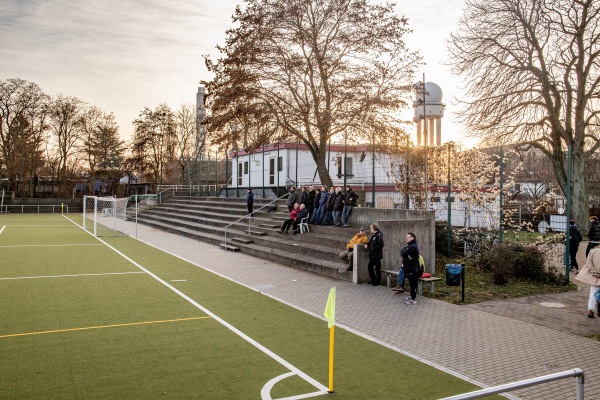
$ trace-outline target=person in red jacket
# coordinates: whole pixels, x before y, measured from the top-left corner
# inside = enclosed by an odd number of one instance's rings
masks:
[[[300,212],[300,206],[298,203],[294,203],[294,207],[290,212],[289,214],[290,218],[285,221],[284,222],[281,228],[282,229],[276,232],[282,234],[287,234],[291,225],[296,219],[296,218]]]

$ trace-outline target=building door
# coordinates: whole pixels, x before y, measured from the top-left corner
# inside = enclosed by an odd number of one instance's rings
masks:
[[[275,183],[275,158],[270,158],[269,161],[269,185],[274,185]]]

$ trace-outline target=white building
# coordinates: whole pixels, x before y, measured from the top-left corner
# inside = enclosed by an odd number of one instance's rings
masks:
[[[307,146],[302,143],[283,143],[269,145],[249,153],[241,150],[228,152],[232,165],[232,175],[227,188],[258,188],[262,187],[271,188],[284,187],[294,185],[302,186],[307,185],[321,185],[321,180],[317,171],[316,164]],[[372,147],[368,145],[346,145],[333,144],[327,147],[327,167],[334,186],[343,186],[344,182],[356,190],[365,190],[365,202],[371,202],[373,183],[373,171],[375,171],[375,188],[378,206],[384,207],[380,202],[397,195],[394,183],[386,173],[389,169],[385,157],[376,152],[374,164]],[[389,206],[393,208],[394,204],[386,204]]]

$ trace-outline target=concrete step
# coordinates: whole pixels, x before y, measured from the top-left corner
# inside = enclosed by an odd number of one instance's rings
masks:
[[[246,244],[250,244],[255,242],[254,241],[250,239],[235,237],[234,236],[231,240],[234,242],[242,243]]]
[[[329,276],[333,278],[351,282],[352,280],[352,273],[344,271],[346,267],[345,263],[322,260],[302,253],[292,253],[288,250],[283,250],[276,248],[266,248],[255,243],[249,244],[241,243],[231,247],[236,247],[243,252],[260,258],[267,259],[287,265],[293,266],[313,272]],[[220,246],[221,245],[225,246],[222,236],[199,231],[194,229],[175,226],[163,221],[147,220],[141,219],[137,222],[180,235],[210,243]],[[228,241],[227,246],[231,246]]]
[[[252,237],[254,244],[270,249],[276,249],[296,254],[303,253],[321,260],[335,262],[339,260],[338,256],[345,246],[345,243],[337,247],[325,246],[314,238],[309,238],[310,234],[296,235],[282,235],[278,234],[268,235],[264,232],[252,230],[250,236],[247,235],[247,231],[242,226],[234,226],[226,231],[229,237],[237,237],[241,236]],[[172,230],[193,230],[200,233],[206,233],[219,236],[222,242],[225,235],[225,230],[223,226],[217,226],[200,222],[185,220],[153,214],[144,214],[138,217],[138,222],[150,221],[168,224]]]

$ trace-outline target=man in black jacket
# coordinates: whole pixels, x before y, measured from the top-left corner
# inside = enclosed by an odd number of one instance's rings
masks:
[[[406,241],[407,245],[400,252],[402,259],[402,267],[404,270],[405,274],[408,278],[410,287],[410,296],[404,299],[404,303],[408,305],[417,304],[416,297],[420,269],[419,262],[419,258],[420,252],[417,244],[416,235],[409,231],[406,236]]]
[[[381,281],[381,261],[383,257],[383,249],[384,245],[383,236],[379,228],[376,224],[370,224],[370,230],[372,235],[365,247],[368,251],[369,257],[368,270],[371,281],[367,282],[374,286],[379,286]]]
[[[247,191],[247,206],[248,214],[250,218],[253,218],[253,208],[254,196],[251,188],[248,188]]]
[[[350,186],[346,186],[346,191],[344,199],[344,204],[342,216],[342,227],[347,227],[348,218],[352,211],[352,207],[356,206],[356,201],[359,196],[354,192]]]
[[[344,205],[344,195],[341,188],[337,186],[336,190],[334,202],[333,211],[332,213],[334,225],[332,226],[340,226],[339,219],[340,216],[342,212]]]
[[[572,220],[570,222],[569,234],[570,234],[569,246],[570,262],[570,270],[578,273],[579,268],[576,257],[578,251],[579,245],[582,239],[581,233],[576,224],[576,221]]]
[[[588,238],[589,242],[586,251],[586,259],[591,249],[597,246],[600,242],[600,223],[597,216],[590,216],[590,225],[588,231]]]

